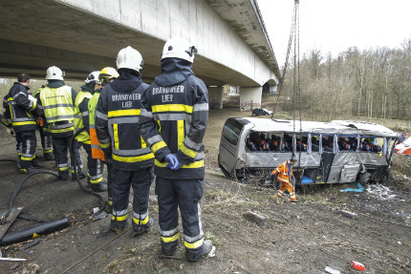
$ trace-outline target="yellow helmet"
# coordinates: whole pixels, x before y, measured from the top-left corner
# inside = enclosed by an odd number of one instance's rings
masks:
[[[102,85],[104,86],[111,82],[113,80],[119,77],[119,75],[115,68],[110,67],[106,67],[101,70],[99,75],[99,79]]]

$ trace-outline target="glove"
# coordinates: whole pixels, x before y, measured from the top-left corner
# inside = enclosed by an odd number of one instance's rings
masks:
[[[176,155],[172,154],[168,154],[165,158],[165,160],[169,163],[164,167],[168,167],[173,170],[177,170],[181,167],[182,163],[181,163]]]
[[[109,156],[105,155],[105,161],[103,161],[107,164],[105,165],[112,166],[112,160],[111,156]]]

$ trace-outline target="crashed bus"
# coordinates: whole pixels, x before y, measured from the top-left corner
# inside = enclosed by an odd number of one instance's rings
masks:
[[[388,178],[395,146],[399,140],[399,134],[381,125],[367,122],[359,122],[340,120],[327,122],[281,120],[259,118],[229,117],[223,128],[219,149],[218,162],[220,168],[227,177],[245,182],[257,179],[260,183],[264,182],[274,168],[295,155],[298,161],[294,166],[294,184],[300,185],[307,184],[333,184],[358,182],[364,184],[370,182],[382,182]]]

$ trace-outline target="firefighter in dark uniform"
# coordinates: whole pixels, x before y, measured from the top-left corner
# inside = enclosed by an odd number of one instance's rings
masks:
[[[32,112],[35,111],[38,105],[36,100],[28,91],[29,89],[30,77],[27,73],[18,74],[18,82],[15,82],[4,99],[3,107],[6,109],[6,117],[9,117],[17,142],[16,148],[19,158],[18,166],[20,170],[20,173],[27,174],[32,172],[34,168],[41,168],[45,166],[37,162],[36,155],[35,156],[37,141],[35,132],[37,128],[37,124]]]
[[[96,90],[100,90],[102,86],[99,77],[100,71],[92,71],[85,81],[85,85],[81,86],[81,90],[77,95],[75,101],[74,126],[76,132],[75,137],[78,143],[82,145],[87,154],[87,162],[88,176],[87,185],[90,187],[92,191],[99,192],[103,192],[107,190],[106,182],[103,178],[103,165],[101,161],[92,157],[91,144],[89,132],[89,112],[88,105],[89,101]]]
[[[141,54],[133,48],[129,46],[119,51],[116,62],[120,76],[102,89],[97,105],[95,121],[95,127],[99,143],[105,155],[106,162],[112,165],[113,180],[112,191],[113,206],[110,230],[119,233],[125,229],[128,216],[128,204],[131,186],[134,192],[133,203],[132,233],[135,237],[141,235],[149,230],[154,220],[149,217],[148,204],[150,188],[154,177],[153,168],[154,156],[141,137],[137,127],[140,116],[140,102],[141,96],[148,85],[142,81],[141,76],[143,61]]]
[[[70,152],[71,140],[74,134],[74,101],[76,97],[76,93],[74,89],[64,83],[63,73],[60,68],[53,66],[47,69],[46,74],[46,79],[48,83],[47,87],[43,88],[38,95],[39,99],[38,101],[40,106],[43,110],[43,118],[46,119],[52,135],[53,149],[56,163],[61,180],[66,180],[69,178],[70,170],[70,165],[68,161],[68,152]],[[80,155],[80,148],[76,140],[73,140],[73,155],[71,155],[71,162],[73,179],[75,179],[76,167],[79,166],[82,168],[82,163]],[[80,169],[78,174],[80,179],[84,178],[85,176]]]
[[[184,243],[188,261],[195,261],[212,250],[213,246],[210,240],[205,240],[202,228],[200,201],[203,195],[205,170],[204,163],[204,147],[202,143],[208,120],[208,92],[204,82],[195,76],[192,70],[194,55],[197,51],[194,46],[181,39],[172,39],[164,44],[161,60],[161,66],[162,74],[147,88],[141,101],[143,107],[140,118],[139,129],[144,139],[155,155],[156,192],[158,196],[159,210],[159,228],[162,251],[165,255],[172,256],[177,249],[179,237],[178,220],[178,207],[180,208],[184,233]]]

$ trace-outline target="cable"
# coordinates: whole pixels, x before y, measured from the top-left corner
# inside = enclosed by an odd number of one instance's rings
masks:
[[[31,173],[22,180],[14,192],[9,202],[9,207],[5,213],[0,220],[0,225],[4,224],[9,216],[11,211],[14,206],[15,201],[18,195],[26,181],[27,181],[32,177],[41,174],[48,174],[56,176],[58,179],[60,176],[58,173],[47,170],[36,170]],[[103,196],[97,193],[92,191],[85,188],[78,177],[76,171],[75,176],[76,180],[81,189],[86,192],[97,197],[102,201],[100,210],[96,212],[91,215],[93,217],[98,215],[102,213],[106,205],[106,202]],[[19,214],[19,218],[31,221],[40,222],[46,222],[46,220],[41,219],[23,214]],[[72,158],[73,156],[73,147],[74,143],[73,141],[76,136],[85,129],[83,128],[76,132],[76,133],[73,137],[70,142],[70,152]],[[0,159],[0,161],[14,162],[16,163],[19,161],[12,159]],[[77,221],[81,221],[89,219],[89,217],[83,217],[76,220]],[[78,164],[76,160],[76,164]]]
[[[76,164],[75,168],[74,166],[74,171],[75,171],[74,175],[78,184],[82,190],[92,195],[97,197],[102,201],[100,209],[96,212],[91,215],[93,217],[98,215],[102,213],[104,210],[106,206],[106,202],[103,196],[93,191],[86,189],[81,182],[78,176],[77,169],[81,170],[81,167],[77,161],[74,156],[74,146],[75,142],[74,141],[76,136],[78,136],[81,132],[85,130],[85,128],[84,127],[76,131],[70,142],[70,152],[71,156]],[[88,219],[87,217],[82,217],[84,218],[79,218],[78,221],[80,221]]]

